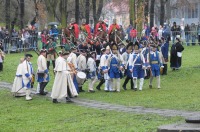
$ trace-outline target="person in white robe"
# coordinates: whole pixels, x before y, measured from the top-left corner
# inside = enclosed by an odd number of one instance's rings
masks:
[[[56,60],[56,64],[54,70],[56,72],[55,74],[55,78],[52,90],[51,96],[53,100],[53,103],[60,103],[56,100],[59,99],[66,98],[67,103],[68,102],[72,102],[68,95],[68,92],[70,92],[71,96],[74,97],[78,95],[78,94],[72,82],[71,76],[69,71],[67,71],[67,65],[66,61],[69,55],[69,52],[65,52],[64,54],[63,52],[61,59],[60,57]]]
[[[30,54],[26,54],[25,57],[25,59],[23,63],[22,64],[22,86],[26,91],[26,99],[27,101],[32,100],[32,97],[30,96],[31,92],[31,85],[33,73],[33,69],[32,64],[30,61],[31,61],[31,57],[34,57]]]
[[[26,95],[26,90],[22,88],[22,67],[23,69],[22,65],[23,66],[22,64],[24,60],[24,58],[21,58],[20,60],[20,64],[18,65],[15,78],[13,84],[11,91],[13,94],[13,96],[17,97],[21,97]]]

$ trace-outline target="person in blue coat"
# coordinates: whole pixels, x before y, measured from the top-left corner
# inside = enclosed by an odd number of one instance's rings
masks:
[[[150,54],[147,55],[147,62],[149,63],[148,68],[150,69],[151,73],[150,81],[149,86],[149,88],[152,88],[152,82],[154,77],[158,78],[157,79],[157,87],[158,89],[162,88],[160,86],[160,68],[164,68],[162,61],[162,56],[160,52],[158,50],[157,52],[157,47],[156,45],[152,45],[152,52],[151,50]]]
[[[118,48],[118,47],[116,43],[113,43],[111,47],[112,53],[111,57],[109,59],[109,74],[111,81],[112,86],[112,90],[115,91],[120,92],[120,83],[121,73],[123,69],[123,59],[121,55],[120,53],[119,55]]]
[[[163,58],[163,66],[164,66],[162,75],[167,75],[167,65],[168,59],[169,45],[169,41],[165,41],[165,39],[163,36],[161,39],[162,46],[161,44],[161,51]]]
[[[135,42],[134,49],[134,53],[130,56],[129,61],[129,69],[132,74],[133,77],[134,87],[135,92],[137,89],[137,79],[140,79],[139,90],[141,91],[143,87],[144,80],[144,76],[145,72],[144,73],[145,67],[145,62],[143,54],[142,55],[139,49],[139,43],[137,42]]]

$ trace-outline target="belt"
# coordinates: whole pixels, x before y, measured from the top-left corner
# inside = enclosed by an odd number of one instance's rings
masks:
[[[142,65],[140,64],[133,64],[136,65]]]
[[[119,66],[116,64],[111,64],[111,66]]]
[[[152,61],[151,64],[158,64],[158,61]]]

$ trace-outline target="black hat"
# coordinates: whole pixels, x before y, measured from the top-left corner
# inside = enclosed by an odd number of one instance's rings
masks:
[[[47,52],[47,50],[45,49],[41,49],[40,52],[41,53]]]
[[[62,51],[59,51],[58,54],[61,55],[62,53]]]
[[[25,57],[34,57],[30,54],[26,54]]]
[[[113,43],[111,47],[111,50],[118,50],[118,45],[115,43]]]
[[[139,44],[137,40],[134,45],[134,50],[138,50],[139,48]]]
[[[61,54],[63,55],[69,55],[71,53],[68,51],[66,51]]]
[[[73,50],[78,49],[76,48],[78,47],[74,46],[69,49]]]
[[[85,49],[81,49],[80,52],[85,53],[86,53],[86,50]]]
[[[153,48],[157,48],[157,45],[154,44],[150,46]]]
[[[133,42],[130,42],[126,47],[127,50],[132,50],[133,48]]]

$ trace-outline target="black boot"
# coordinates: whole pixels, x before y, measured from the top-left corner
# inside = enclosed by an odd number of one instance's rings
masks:
[[[52,60],[53,70],[55,67],[55,60]]]
[[[51,61],[47,61],[47,68],[49,71],[50,62]]]
[[[53,99],[53,103],[60,103],[56,100],[58,99]]]
[[[40,85],[40,95],[46,95],[48,93],[44,92],[44,89],[47,84],[47,82],[41,82]]]
[[[128,90],[126,88],[126,86],[129,80],[129,77],[126,77],[122,87],[123,87],[124,90]]]
[[[164,68],[163,69],[163,75],[167,75],[167,64],[163,64]]]
[[[133,80],[134,79],[130,78],[131,80],[130,84],[131,82],[131,89],[133,90],[134,89],[134,85]]]
[[[79,92],[86,92],[82,89],[82,85],[80,88],[79,86]]]
[[[99,88],[105,83],[105,79],[101,79],[100,83],[96,86],[97,91],[98,90],[102,90]]]
[[[66,102],[68,103],[72,103],[73,101],[68,97],[66,97]]]

